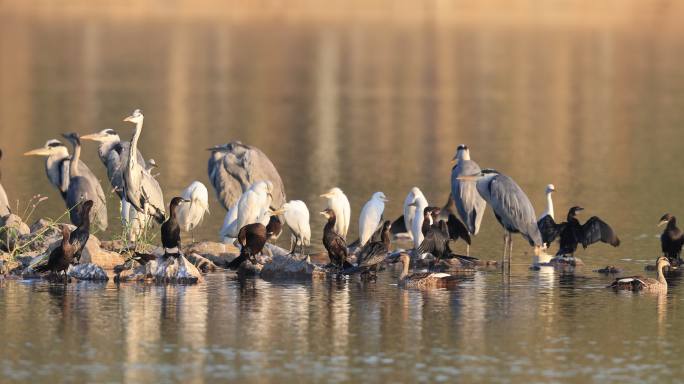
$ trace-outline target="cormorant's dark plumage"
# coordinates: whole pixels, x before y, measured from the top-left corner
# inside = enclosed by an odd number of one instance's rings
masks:
[[[269,223],[265,226],[270,240],[275,240],[281,235],[283,228],[283,223],[277,215],[272,215],[269,219]]]
[[[357,265],[366,269],[373,268],[377,272],[378,265],[383,262],[389,252],[390,244],[390,233],[391,225],[390,221],[385,221],[383,224],[381,234],[382,241],[375,241],[367,243],[361,250],[357,258]]]
[[[178,256],[180,254],[181,238],[180,233],[181,231],[180,226],[177,221],[176,212],[176,208],[181,204],[188,201],[180,197],[174,197],[169,204],[169,218],[161,225],[161,233],[162,243],[165,253],[171,251],[171,254]]]
[[[58,273],[63,271],[66,279],[66,272],[70,264],[73,262],[76,249],[70,242],[70,233],[67,226],[63,225],[61,229],[62,233],[62,239],[61,244],[50,253],[47,263],[36,268],[36,272],[45,272],[49,271]]]
[[[241,247],[239,256],[233,260],[228,264],[227,268],[235,270],[245,261],[250,258],[253,263],[256,263],[255,256],[261,253],[269,237],[267,231],[266,226],[260,223],[252,223],[244,226],[239,230],[237,240]]]
[[[684,232],[677,227],[676,217],[668,213],[661,217],[661,224],[667,223],[667,225],[661,236],[661,246],[663,254],[671,261],[678,260],[680,256],[684,242]]]
[[[74,247],[74,258],[77,264],[80,262],[82,252],[89,238],[90,232],[90,212],[93,206],[93,200],[87,200],[75,207],[74,210],[79,218],[78,220],[80,224],[77,227],[71,234],[69,240],[70,244]]]
[[[596,216],[592,217],[581,225],[576,217],[578,211],[584,210],[582,207],[575,206],[569,209],[567,217],[567,222],[556,224],[554,220],[548,215],[544,217],[538,222],[538,226],[541,233],[543,242],[549,244],[553,242],[556,237],[560,237],[560,247],[557,255],[572,254],[576,251],[578,244],[582,243],[583,249],[599,241],[609,244],[615,247],[619,246],[620,240],[609,225]]]
[[[345,240],[339,234],[335,232],[334,228],[336,221],[336,217],[334,211],[329,208],[322,212],[328,219],[328,220],[324,228],[323,240],[323,244],[328,253],[331,263],[340,269],[350,264],[347,262],[348,252]]]

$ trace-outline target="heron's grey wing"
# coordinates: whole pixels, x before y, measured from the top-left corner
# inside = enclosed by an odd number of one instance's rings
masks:
[[[253,146],[242,144],[245,149],[243,163],[248,172],[248,177],[251,181],[250,183],[261,180],[269,180],[273,185],[273,198],[272,203],[274,207],[281,207],[286,201],[285,189],[281,178],[275,166],[265,153]]]
[[[229,210],[238,200],[242,194],[243,190],[239,182],[232,177],[226,168],[227,159],[226,159],[227,155],[219,156],[211,156],[208,162],[208,167],[209,179],[216,192],[217,198],[226,210]]]
[[[11,213],[10,207],[7,195],[5,190],[2,185],[1,183],[0,185],[0,217],[6,216],[7,215]]]
[[[452,197],[458,213],[471,234],[477,234],[486,208],[486,202],[478,192],[476,182],[468,180],[458,180],[457,178],[461,176],[471,176],[479,174],[481,170],[479,166],[476,162],[470,160],[466,160],[458,163],[452,170]]]
[[[489,191],[491,198],[490,202],[494,211],[506,227],[517,230],[534,245],[542,245],[542,237],[537,225],[534,209],[529,199],[522,189],[510,177],[503,175],[498,175],[491,179],[489,186]]]
[[[108,154],[106,163],[107,169],[107,174],[111,185],[121,200],[125,199],[124,187],[123,172],[124,163],[122,159],[127,159],[123,155],[125,151],[123,149],[121,143],[115,146]]]
[[[457,240],[459,237],[465,240],[467,244],[471,245],[471,238],[468,230],[464,224],[453,214],[449,214],[446,224],[448,229],[449,237],[453,240]]]
[[[581,240],[584,248],[599,241],[610,244],[615,247],[619,246],[620,240],[611,227],[597,216],[593,216],[586,222],[582,226]]]
[[[554,220],[550,215],[546,215],[538,221],[537,225],[541,234],[543,243],[550,245],[559,235],[562,231],[566,224],[566,223],[557,224]]]
[[[165,211],[163,193],[158,181],[148,173],[141,170],[141,192],[146,205],[150,205],[151,209],[146,209],[147,213],[152,215],[161,225],[165,220]]]
[[[395,234],[407,233],[408,231],[405,225],[404,216],[405,215],[402,215],[394,221],[391,225],[391,233],[397,235]]]

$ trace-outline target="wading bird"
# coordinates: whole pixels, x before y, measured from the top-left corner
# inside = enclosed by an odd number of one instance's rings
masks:
[[[224,227],[222,227],[220,233],[222,238],[236,238],[240,229],[248,224],[259,222],[266,226],[271,218],[266,213],[271,209],[273,185],[270,181],[257,181],[246,191],[240,197],[235,207],[231,207],[224,221]],[[234,220],[228,220],[234,218]]]
[[[164,203],[162,190],[158,182],[148,171],[145,166],[138,161],[138,142],[142,131],[143,125],[144,117],[140,109],[136,109],[132,114],[124,119],[124,122],[129,122],[135,124],[135,129],[131,141],[128,158],[124,160],[123,175],[125,195],[127,199],[138,212],[154,217],[157,222],[161,224],[166,220],[165,214]]]
[[[555,186],[552,184],[548,184],[546,187],[545,192],[547,201],[547,205],[546,209],[541,215],[538,220],[538,221],[542,220],[545,216],[550,216],[551,218],[555,220],[554,211],[554,209],[552,197],[552,193],[555,192]]]
[[[38,148],[24,153],[24,156],[41,156],[46,157],[45,165],[46,173],[49,181],[54,187],[58,189],[64,201],[66,202],[67,191],[69,186],[69,171],[71,160],[66,146],[58,140],[52,139],[47,141],[44,147]],[[96,177],[82,160],[79,160],[78,167],[81,174],[95,183],[99,184]]]
[[[294,254],[297,246],[300,245],[300,253],[304,254],[304,248],[310,246],[311,233],[310,222],[310,213],[305,203],[300,200],[292,200],[282,206],[282,208],[286,210],[283,216],[286,224],[291,229],[291,249],[290,253]]]
[[[667,224],[660,238],[661,240],[661,247],[663,255],[667,257],[672,262],[677,261],[677,264],[681,264],[680,256],[684,242],[684,232],[677,227],[676,217],[668,213],[667,213],[661,217],[658,227]]]
[[[265,225],[260,222],[256,222],[241,227],[237,234],[236,245],[240,245],[240,253],[238,257],[233,260],[228,264],[227,268],[235,270],[245,261],[249,259],[253,264],[257,264],[256,256],[261,253],[271,234],[268,231]],[[279,210],[273,211],[269,210],[265,213],[265,217],[278,215],[287,212],[282,208]]]
[[[70,213],[71,222],[75,225],[79,227],[81,218],[75,207],[80,203],[87,200],[93,201],[93,206],[90,212],[90,220],[96,227],[103,231],[107,229],[107,216],[106,199],[103,191],[98,181],[88,177],[81,171],[80,166],[81,143],[78,134],[73,132],[62,135],[70,141],[73,147],[73,161],[69,168],[69,184],[66,195],[66,203]]]
[[[342,238],[346,240],[351,218],[351,213],[350,204],[348,198],[340,188],[334,187],[327,192],[319,196],[327,199],[327,207],[335,212],[336,222],[334,229]]]
[[[185,232],[193,231],[202,221],[205,214],[209,213],[208,202],[208,191],[204,184],[198,181],[194,181],[181,193],[181,197],[189,202],[188,204],[181,204],[177,209],[177,219],[180,226]]]
[[[390,221],[384,221],[381,231],[381,241],[373,241],[366,244],[361,250],[357,258],[357,266],[367,271],[373,270],[373,272],[377,274],[380,265],[388,255],[390,247],[390,233],[391,225]]]
[[[179,257],[181,250],[181,238],[180,234],[181,228],[178,222],[177,217],[178,210],[181,206],[190,202],[190,200],[185,199],[182,197],[174,197],[169,204],[169,217],[161,226],[161,238],[165,256],[170,255],[175,257]]]
[[[383,192],[375,192],[369,201],[363,206],[359,219],[359,245],[362,247],[368,242],[381,223],[386,202],[388,201]]]
[[[336,216],[335,211],[330,208],[326,208],[321,214],[326,217],[327,221],[324,227],[323,236],[323,244],[329,256],[331,263],[339,270],[346,267],[351,266],[347,261],[348,251],[344,238],[335,231]]]
[[[283,229],[283,223],[279,216],[275,215],[270,217],[266,226],[267,231],[269,235],[269,241],[275,242],[279,237],[282,233]]]
[[[0,185],[0,217],[3,217],[10,214],[11,212],[9,203],[7,195],[5,190],[2,185],[1,183]],[[2,159],[2,150],[0,150],[0,159]]]
[[[269,180],[272,184],[272,198],[274,206],[279,207],[286,202],[285,189],[281,178],[277,170],[269,158],[260,150],[256,147],[244,144],[238,141],[207,148],[211,153],[208,162],[208,177],[215,190],[217,198],[224,208],[228,210],[237,203],[241,195],[251,187],[257,180]],[[235,229],[235,233],[241,228]]]
[[[475,161],[471,160],[469,149],[466,145],[462,144],[458,146],[457,151],[453,159],[456,163],[452,169],[451,180],[451,194],[457,209],[458,214],[472,235],[478,234],[486,207],[486,200],[478,192],[475,180],[469,177],[476,176],[481,173],[481,168]]]
[[[81,136],[81,140],[91,140],[99,143],[98,148],[98,156],[106,169],[108,178],[113,189],[120,199],[121,205],[120,213],[123,227],[127,229],[127,237],[129,241],[135,241],[150,218],[146,215],[141,214],[127,201],[124,189],[123,170],[123,162],[129,157],[130,143],[121,141],[117,132],[112,129],[105,129],[99,132]],[[137,161],[141,164],[146,164],[141,152],[137,150]],[[146,168],[151,164],[147,163]]]
[[[479,175],[471,176],[459,176],[464,180],[476,180],[477,190],[483,199],[491,206],[498,221],[504,229],[504,247],[502,261],[502,269],[507,262],[510,269],[513,248],[512,233],[519,233],[528,241],[530,245],[535,247],[535,254],[540,254],[542,245],[542,238],[537,225],[534,209],[528,197],[513,179],[492,169],[483,169]],[[508,260],[505,258],[508,253]]]
[[[412,187],[404,201],[403,208],[403,215],[398,218],[391,224],[392,232],[395,236],[406,234],[412,241],[413,238],[411,231],[412,225],[416,212],[416,206],[411,204],[417,199],[426,199],[418,187]]]
[[[667,257],[658,257],[656,264],[656,279],[650,278],[649,277],[635,276],[618,278],[610,285],[606,288],[612,288],[616,290],[647,291],[655,291],[666,292],[668,288],[668,283],[664,276],[663,269],[666,267],[670,267],[670,263]]]
[[[64,279],[67,280],[67,270],[74,260],[75,248],[69,241],[70,232],[67,225],[61,225],[62,241],[50,254],[47,263],[40,265],[34,269],[35,271],[40,273],[49,271],[55,273],[64,272]]]
[[[609,225],[596,216],[592,217],[583,224],[578,221],[577,214],[585,208],[574,206],[568,211],[567,218],[567,222],[556,224],[553,219],[549,216],[544,217],[538,224],[542,237],[544,243],[551,244],[559,236],[560,247],[556,255],[569,255],[573,256],[577,248],[578,244],[582,244],[584,248],[599,241],[609,244],[615,247],[619,246],[620,240]]]

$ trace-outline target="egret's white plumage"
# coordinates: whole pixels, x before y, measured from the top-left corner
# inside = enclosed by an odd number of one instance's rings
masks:
[[[364,246],[372,236],[377,229],[381,222],[386,202],[388,201],[383,192],[375,192],[369,201],[364,206],[359,217],[359,246]]]
[[[412,204],[418,199],[426,200],[421,190],[417,187],[413,187],[408,194],[404,202],[403,209],[403,215],[405,227],[407,229],[410,239],[413,239],[412,229],[413,221],[416,215],[416,206]]]
[[[424,196],[420,196],[415,199],[413,203],[415,210],[415,215],[410,228],[411,233],[413,238],[414,248],[418,249],[424,238],[424,236],[422,232],[422,228],[424,220],[424,211],[428,204],[428,203]]]
[[[180,194],[184,199],[189,200],[189,203],[179,205],[176,210],[177,214],[177,219],[180,226],[184,231],[190,231],[197,227],[201,222],[205,213],[209,213],[208,202],[208,191],[205,185],[198,181],[194,181]]]
[[[330,208],[335,213],[336,221],[334,228],[335,232],[345,239],[346,239],[351,218],[351,212],[349,200],[340,188],[335,187],[320,196],[327,198],[327,208]]]
[[[283,205],[282,207],[285,211],[283,215],[286,225],[290,228],[292,233],[291,244],[291,249],[293,253],[295,248],[298,244],[302,248],[310,245],[311,232],[310,225],[310,213],[305,203],[300,200],[291,200]]]
[[[222,226],[219,233],[221,240],[231,244],[233,236],[229,236],[229,233],[232,233],[238,214],[238,203],[235,203],[228,211],[225,216]]]
[[[555,192],[555,186],[552,184],[548,184],[546,187],[545,191],[547,202],[547,206],[545,211],[539,216],[538,221],[540,220],[547,215],[554,219],[555,219],[554,214],[554,208],[552,198],[552,193]]]
[[[237,215],[234,221],[231,222],[226,229],[221,231],[222,237],[236,238],[240,229],[245,225],[259,222],[264,225],[267,225],[271,215],[266,214],[269,210],[272,199],[273,184],[269,181],[257,181],[250,188],[241,195],[237,205]]]

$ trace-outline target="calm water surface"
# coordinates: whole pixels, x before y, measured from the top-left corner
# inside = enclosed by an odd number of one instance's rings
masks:
[[[614,263],[635,274],[658,255],[657,220],[667,211],[684,217],[680,199],[684,181],[678,171],[684,116],[684,34],[663,32],[659,25],[612,27],[516,25],[396,26],[391,25],[279,26],[255,23],[100,20],[0,17],[0,45],[5,53],[0,60],[0,138],[3,185],[21,207],[36,192],[49,196],[31,218],[60,216],[64,204],[45,179],[42,160],[20,155],[65,131],[91,132],[114,127],[127,139],[133,129],[120,121],[136,107],[143,108],[146,118],[140,149],[160,164],[160,179],[167,201],[195,179],[207,183],[205,147],[235,139],[265,150],[282,174],[288,197],[305,200],[313,213],[323,208],[319,194],[337,184],[349,194],[354,217],[373,191],[383,190],[390,199],[385,213],[394,219],[409,188],[418,185],[432,203],[443,204],[449,191],[450,160],[458,143],[469,143],[474,160],[513,176],[529,194],[539,213],[544,209],[544,185],[555,183],[557,218],[575,203],[610,222],[623,240],[618,250],[600,244],[578,254],[588,265],[570,275],[551,270],[528,271],[529,250],[517,236],[512,277],[504,279],[496,269],[465,278],[457,289],[426,292],[401,290],[394,285],[398,271],[391,268],[373,284],[355,281],[275,284],[259,280],[238,281],[231,272],[208,275],[204,284],[187,287],[75,283],[67,286],[11,280],[0,284],[0,373],[5,381],[165,381],[208,382],[220,379],[261,382],[427,381],[484,380],[499,382],[668,382],[682,378],[683,292],[677,280],[666,296],[618,294],[602,289],[609,281],[590,270]],[[499,259],[502,230],[489,212],[480,235],[474,241],[472,253],[484,259]],[[210,215],[195,236],[214,241],[225,213],[211,194]],[[105,180],[93,143],[85,145],[84,160]],[[118,233],[116,199],[110,197],[110,237]],[[323,220],[312,214],[313,239],[321,238]]]

